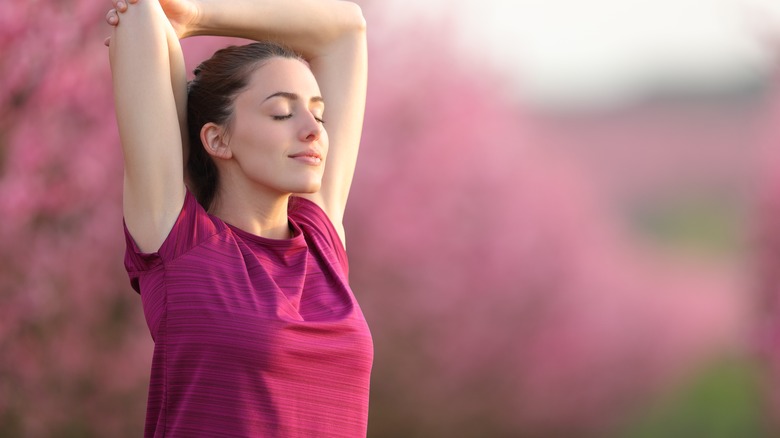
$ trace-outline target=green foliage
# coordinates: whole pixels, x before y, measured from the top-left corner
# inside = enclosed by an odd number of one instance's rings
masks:
[[[725,199],[670,199],[636,209],[632,215],[631,224],[640,234],[665,247],[703,254],[732,254],[744,249],[744,209]]]
[[[763,389],[760,384],[760,374],[757,366],[751,361],[728,359],[711,364],[690,379],[653,402],[646,410],[621,433],[616,434],[616,438],[771,438],[762,416]]]

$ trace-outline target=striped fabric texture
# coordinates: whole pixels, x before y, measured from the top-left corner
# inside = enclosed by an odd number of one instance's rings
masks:
[[[125,226],[126,246],[125,263],[133,289],[140,293],[145,317],[155,343],[148,399],[145,437],[365,437],[367,424],[369,381],[374,350],[369,329],[349,286],[347,256],[332,223],[317,205],[300,197],[291,199],[288,215],[295,237],[284,240],[265,239],[234,227],[207,213],[188,192],[182,211],[167,239],[157,253],[141,253]]]

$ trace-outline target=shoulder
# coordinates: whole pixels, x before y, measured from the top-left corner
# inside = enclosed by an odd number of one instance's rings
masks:
[[[150,253],[142,252],[125,225],[125,232],[128,255],[136,255],[140,259],[148,259],[153,256],[162,260],[173,260],[217,234],[227,229],[227,224],[209,215],[199,203],[191,192],[186,191],[185,198],[181,210],[176,218],[172,227],[157,251]]]
[[[326,212],[318,205],[310,200],[300,197],[292,197],[289,204],[288,215],[291,221],[300,226],[305,235],[314,240],[315,243],[325,246],[334,251],[340,262],[346,267],[347,261],[345,246],[339,232],[330,219]]]

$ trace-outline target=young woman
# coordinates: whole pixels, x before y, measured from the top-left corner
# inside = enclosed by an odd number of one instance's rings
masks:
[[[366,85],[365,22],[357,5],[340,0],[129,0],[116,0],[106,19],[114,27],[108,42],[117,116],[125,164],[123,205],[127,243],[125,262],[133,288],[140,293],[145,316],[155,344],[150,383],[145,437],[365,436],[373,348],[368,327],[350,289],[342,219],[353,174],[362,127]],[[220,50],[195,70],[195,78],[187,85],[179,39],[195,35],[237,36],[264,42]]]

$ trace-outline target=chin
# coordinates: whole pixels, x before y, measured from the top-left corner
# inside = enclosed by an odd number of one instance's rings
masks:
[[[318,181],[309,183],[305,184],[302,184],[297,187],[297,190],[293,190],[293,193],[302,194],[311,194],[316,193],[320,190],[321,186],[321,181]]]

